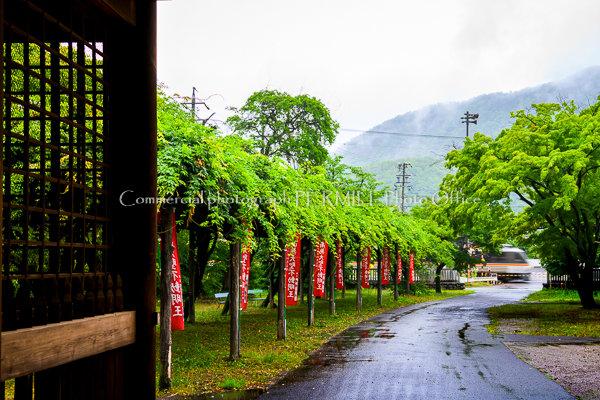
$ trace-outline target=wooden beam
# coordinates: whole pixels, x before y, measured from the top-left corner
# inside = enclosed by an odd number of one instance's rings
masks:
[[[87,357],[135,343],[136,333],[136,311],[130,311],[100,316],[6,332],[1,333],[1,343],[2,351],[0,381],[4,381],[64,364]]]
[[[128,22],[131,26],[136,26],[136,0],[92,0],[90,1],[103,11],[110,15],[114,17],[121,18]]]

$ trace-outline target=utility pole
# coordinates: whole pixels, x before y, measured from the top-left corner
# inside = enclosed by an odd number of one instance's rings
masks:
[[[196,106],[199,105],[204,105],[208,111],[210,109],[208,106],[205,101],[208,99],[197,99],[200,100],[197,104],[196,99],[196,94],[197,90],[194,86],[193,88],[191,102],[183,103],[184,105],[190,104],[192,109],[192,116],[194,121],[198,120],[202,122],[203,125],[206,125],[207,121],[216,113],[213,112],[208,118],[204,119],[199,118],[196,114]],[[211,97],[213,96],[209,96],[209,98]]]
[[[397,175],[397,181],[394,185],[396,188],[401,185],[401,210],[404,214],[405,194],[405,187],[408,187],[409,191],[413,187],[408,185],[408,180],[411,175],[406,174],[406,166],[412,167],[409,161],[403,163],[398,163],[398,167],[399,171],[402,170],[402,173]]]
[[[467,111],[464,115],[466,116],[460,118],[464,120],[462,123],[466,123],[466,137],[469,137],[469,130],[468,128],[469,124],[477,124],[477,120],[479,116],[479,113],[471,114]]]

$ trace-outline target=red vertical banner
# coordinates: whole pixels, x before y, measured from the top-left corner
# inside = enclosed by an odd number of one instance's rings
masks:
[[[400,251],[398,251],[397,258],[397,282],[400,283],[402,278],[402,260],[400,255]]]
[[[300,235],[297,235],[297,241],[292,247],[286,247],[285,276],[286,302],[286,306],[294,306],[298,304],[298,288],[301,248],[301,239]]]
[[[325,296],[325,288],[326,266],[327,259],[328,245],[326,242],[319,242],[317,246],[315,257],[314,287],[314,296]]]
[[[410,278],[409,283],[414,283],[414,254],[412,251],[409,256],[409,276]]]
[[[343,253],[343,248],[339,240],[338,240],[336,244],[336,289],[340,290],[344,288],[344,276]]]
[[[369,280],[370,264],[371,251],[370,247],[367,247],[363,249],[362,259],[361,261],[362,283],[362,287],[366,289],[370,288]]]
[[[173,211],[172,218],[172,238],[173,236],[172,243],[173,248],[172,261],[171,292],[171,331],[184,330],[184,317],[183,308],[184,308],[182,296],[182,289],[180,268],[177,243],[176,222],[175,214]]]
[[[390,250],[387,246],[383,248],[382,257],[382,284],[390,284]]]
[[[247,309],[248,299],[248,287],[249,275],[251,256],[250,248],[244,246],[241,254],[240,271],[240,308],[243,310]]]

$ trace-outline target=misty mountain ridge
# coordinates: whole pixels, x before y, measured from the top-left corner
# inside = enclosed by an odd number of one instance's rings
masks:
[[[445,102],[431,105],[399,115],[378,125],[345,143],[332,152],[344,157],[344,163],[352,165],[365,167],[370,164],[390,160],[405,158],[432,157],[440,160],[455,145],[461,145],[465,135],[465,124],[461,123],[461,118],[467,110],[471,113],[479,113],[478,124],[469,126],[469,136],[476,132],[480,132],[488,136],[495,137],[504,129],[510,127],[514,121],[510,116],[510,112],[524,109],[529,110],[532,104],[575,100],[577,107],[584,108],[595,101],[600,92],[600,66],[593,66],[565,79],[508,93],[502,92],[485,94],[460,102]],[[375,169],[381,174],[381,164],[376,168],[365,168],[366,170]],[[411,137],[407,135],[432,135],[428,136]],[[451,136],[456,138],[434,137],[438,136]],[[375,132],[394,132],[389,134]]]

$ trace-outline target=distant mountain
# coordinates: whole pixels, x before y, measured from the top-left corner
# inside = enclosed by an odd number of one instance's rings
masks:
[[[450,150],[453,143],[460,144],[465,136],[465,127],[460,118],[467,111],[480,114],[478,124],[469,126],[470,135],[476,131],[494,137],[504,129],[510,127],[514,121],[510,118],[510,112],[530,108],[532,103],[557,102],[557,97],[566,100],[574,100],[577,105],[584,107],[595,100],[600,93],[600,66],[588,68],[566,79],[508,93],[494,93],[481,95],[465,101],[434,104],[395,117],[380,124],[340,146],[334,153],[343,156],[345,163],[356,166],[360,166],[403,158],[431,157],[440,158]],[[405,135],[378,133],[374,132],[386,132],[401,133]],[[456,136],[455,140],[436,136]],[[406,135],[432,135],[428,136],[411,137]],[[380,167],[370,166],[367,170]]]
[[[378,163],[370,164],[362,168],[368,172],[376,175],[378,180],[382,182],[383,186],[387,186],[394,190],[394,185],[398,171],[397,167],[399,163],[406,162],[410,162],[411,166],[406,168],[406,173],[411,175],[408,180],[411,189],[405,191],[405,197],[414,197],[416,195],[418,199],[430,196],[438,190],[439,184],[448,171],[444,166],[444,163],[433,157],[421,157],[419,158],[409,158],[383,161]]]

